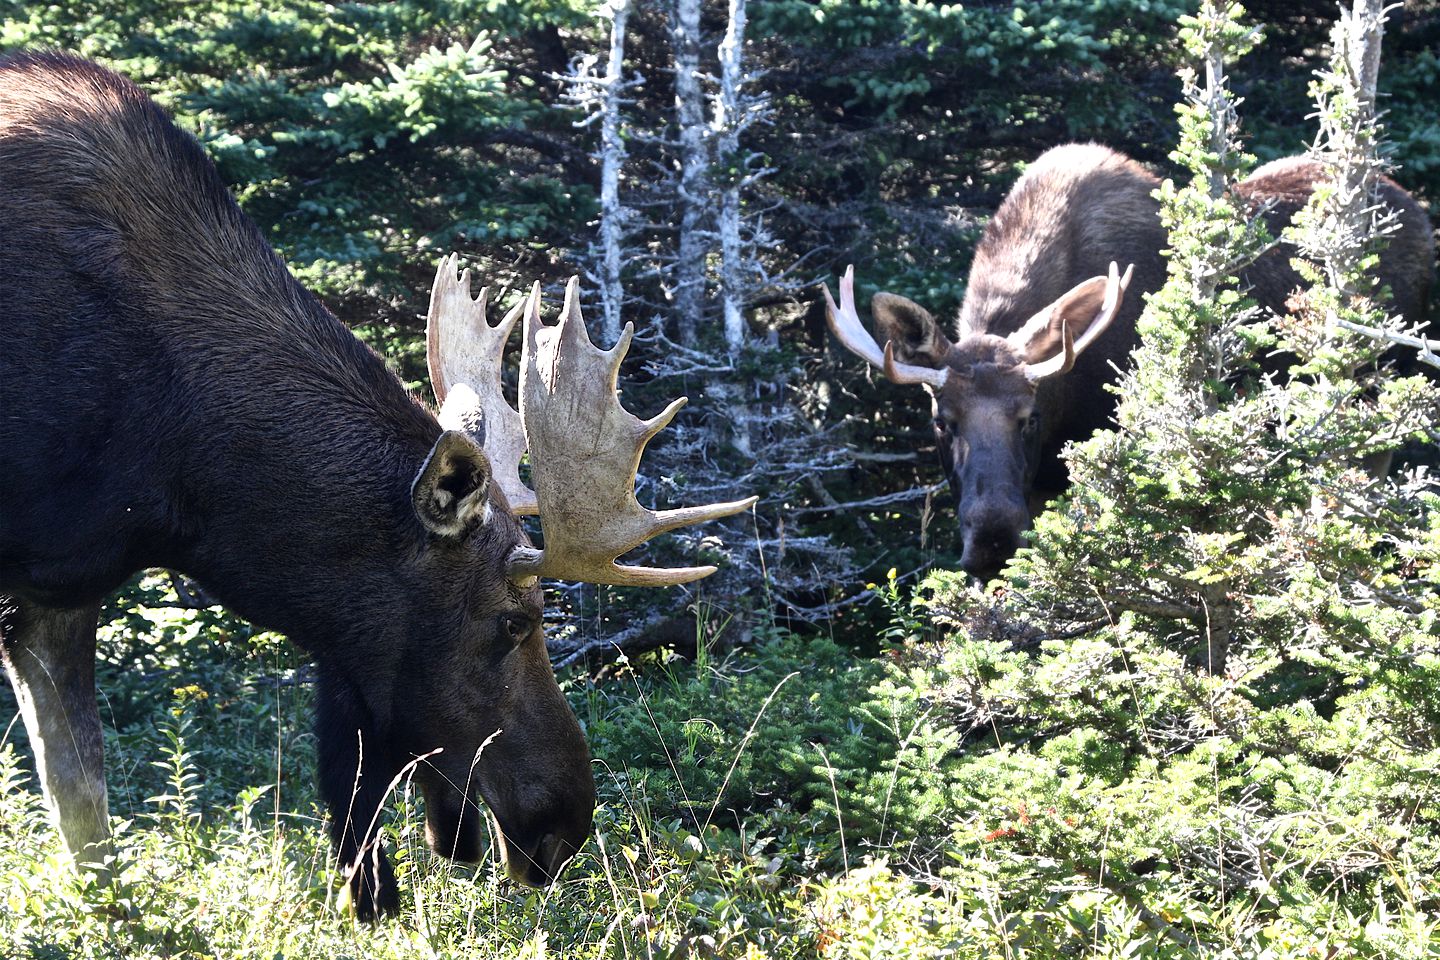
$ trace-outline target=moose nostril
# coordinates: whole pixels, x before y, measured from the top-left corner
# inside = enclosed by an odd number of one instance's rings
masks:
[[[551,832],[542,839],[537,852],[537,859],[542,869],[552,880],[558,876],[575,853],[575,849],[571,843],[558,835]]]
[[[574,845],[556,833],[548,833],[528,849],[516,847],[511,849],[517,856],[507,856],[507,869],[512,879],[533,887],[543,887],[553,882],[576,852]]]
[[[1006,525],[987,523],[966,524],[961,565],[967,572],[985,582],[995,577],[1019,548],[1025,545],[1023,537],[1016,528]]]

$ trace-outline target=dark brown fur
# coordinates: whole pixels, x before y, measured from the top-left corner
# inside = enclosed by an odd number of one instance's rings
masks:
[[[1382,180],[1380,196],[1385,205],[1399,214],[1400,229],[1389,239],[1377,273],[1379,281],[1391,289],[1389,309],[1413,323],[1425,323],[1435,267],[1434,235],[1425,211],[1410,194],[1388,177]],[[1273,161],[1260,167],[1236,190],[1252,210],[1266,204],[1266,220],[1271,233],[1277,235],[1306,204],[1323,177],[1323,167],[1303,157],[1290,157]],[[1286,250],[1263,258],[1245,277],[1253,296],[1264,306],[1281,311],[1292,292],[1307,285],[1293,268]]]
[[[162,566],[185,571],[245,618],[288,634],[316,659],[322,785],[341,862],[362,916],[399,905],[389,870],[369,828],[393,775],[419,755],[445,748],[418,768],[436,848],[467,859],[480,853],[476,792],[483,794],[505,831],[521,876],[544,881],[557,865],[556,837],[576,848],[588,832],[594,795],[585,741],[552,676],[543,644],[539,589],[519,590],[505,578],[505,557],[526,536],[496,490],[491,519],[455,537],[437,536],[417,514],[411,490],[442,433],[433,415],[289,273],[253,224],[240,212],[202,150],[132,83],[94,65],[63,55],[31,54],[0,61],[0,362],[0,593],[15,610],[4,625],[4,650],[16,691],[35,699],[35,664],[70,665],[94,656],[93,604],[141,567]],[[72,755],[56,748],[55,710],[98,736],[93,690],[83,677],[26,716],[36,744],[49,743],[44,786],[73,850],[103,840],[104,817],[65,811],[69,795],[105,798],[97,747]],[[473,450],[466,484],[486,483]],[[503,727],[478,759],[480,743]]]
[[[953,343],[926,310],[901,297],[878,293],[872,305],[880,341],[893,340],[899,361],[952,370],[948,385],[932,399],[941,459],[958,504],[966,569],[984,578],[994,574],[1023,542],[1033,501],[1062,490],[1067,478],[1058,452],[1067,441],[1083,439],[1110,422],[1116,399],[1106,388],[1137,343],[1136,325],[1146,295],[1164,283],[1166,234],[1158,219],[1157,177],[1130,159],[1098,144],[1071,144],[1048,151],[1019,180],[987,226],[976,251],[959,320],[958,340]],[[1058,351],[1058,324],[1032,326],[1082,282],[1105,274],[1112,261],[1136,271],[1117,315],[1108,328],[1081,354],[1071,372],[1030,384],[1019,366]],[[1435,259],[1429,223],[1415,200],[1387,178],[1381,192],[1387,203],[1400,211],[1403,227],[1382,256],[1380,278],[1393,289],[1395,308],[1414,323],[1422,320]],[[1276,235],[1308,199],[1320,172],[1314,163],[1295,157],[1266,165],[1238,188],[1241,196],[1255,206],[1269,199],[1268,222]],[[1263,257],[1243,278],[1263,306],[1279,312],[1300,282],[1283,247]],[[1070,322],[1076,337],[1086,318],[1076,316]]]

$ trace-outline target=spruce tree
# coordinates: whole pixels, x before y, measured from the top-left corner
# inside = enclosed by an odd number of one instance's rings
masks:
[[[1359,64],[1378,21],[1346,15],[1335,29],[1331,66],[1314,82],[1321,128],[1312,153],[1332,178],[1289,232],[1308,283],[1284,317],[1260,313],[1237,277],[1276,241],[1233,189],[1250,167],[1224,71],[1259,40],[1236,4],[1206,1],[1181,34],[1197,66],[1186,74],[1176,161],[1189,177],[1160,191],[1170,241],[1168,281],[1148,302],[1132,367],[1119,384],[1118,427],[1071,449],[1068,499],[1037,518],[1032,549],[1022,552],[1003,587],[985,595],[948,574],[931,578],[931,612],[961,627],[942,659],[959,673],[949,694],[958,716],[983,735],[958,769],[985,797],[1001,783],[1031,811],[974,844],[977,855],[999,842],[1014,852],[1015,882],[1048,881],[1054,891],[1078,877],[1130,905],[1148,926],[1189,949],[1249,948],[1298,936],[1316,943],[1424,942],[1423,912],[1363,921],[1377,903],[1416,905],[1414,884],[1440,870],[1440,695],[1440,488],[1424,468],[1401,461],[1387,477],[1375,476],[1385,453],[1435,444],[1440,392],[1431,378],[1399,375],[1393,344],[1410,338],[1369,273],[1391,220],[1377,204],[1381,136]],[[1163,920],[1164,906],[1186,899],[1185,930]]]

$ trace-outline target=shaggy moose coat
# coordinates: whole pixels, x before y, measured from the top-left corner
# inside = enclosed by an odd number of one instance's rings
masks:
[[[64,54],[36,53],[0,62],[0,639],[36,753],[43,786],[69,848],[84,860],[104,853],[108,823],[93,670],[96,616],[102,598],[142,567],[169,567],[193,576],[234,612],[292,638],[315,658],[321,783],[342,868],[361,916],[398,907],[392,876],[373,832],[392,779],[410,762],[426,795],[430,838],[437,851],[469,860],[480,855],[478,793],[499,819],[512,875],[545,882],[588,835],[595,795],[585,740],[553,677],[543,643],[540,588],[507,580],[505,558],[528,539],[489,478],[485,455],[467,439],[447,433],[384,365],[296,281],[232,198],[200,147],[130,81]]]

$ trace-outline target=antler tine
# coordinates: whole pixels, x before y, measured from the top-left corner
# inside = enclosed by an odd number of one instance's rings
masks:
[[[840,281],[841,300],[838,309],[826,283],[822,286],[827,306],[827,322],[834,335],[852,352],[883,372],[894,383],[903,385],[922,384],[938,389],[944,386],[949,377],[949,368],[934,369],[895,361],[889,340],[883,352],[858,316],[854,298],[854,268],[851,264]]]
[[[853,290],[853,279],[854,269],[852,264],[847,269],[840,282],[841,306],[837,307],[827,284],[821,284],[827,307],[826,316],[829,327],[836,337],[853,353],[878,368],[883,366],[883,358],[879,346],[861,322],[855,309]]]
[[[438,267],[432,286],[430,306],[426,329],[426,351],[428,371],[437,404],[443,404],[449,388],[441,361],[440,326],[436,319],[438,300],[451,296],[450,288],[454,286],[457,254],[450,254],[443,258]],[[461,281],[468,294],[469,274],[467,269]],[[489,291],[482,288],[481,299],[485,298]]]
[[[650,420],[642,420],[622,408],[616,389],[618,373],[633,336],[633,325],[629,323],[613,348],[602,351],[591,342],[580,311],[578,277],[567,284],[566,301],[558,323],[547,327],[540,318],[538,284],[526,306],[521,384],[521,412],[530,444],[533,474],[539,505],[545,549],[517,548],[510,557],[508,571],[513,580],[540,576],[618,585],[667,585],[689,582],[714,572],[715,567],[657,568],[620,565],[614,560],[648,539],[678,527],[731,515],[752,505],[756,498],[714,505],[656,512],[642,507],[634,497],[635,476],[646,442],[667,425],[686,401],[679,398]]]
[[[534,514],[538,508],[535,495],[519,478],[519,464],[527,446],[519,414],[504,397],[501,382],[503,356],[508,337],[522,311],[523,303],[511,309],[495,327],[487,319],[488,288],[483,288],[476,299],[470,297],[471,277],[468,268],[457,276],[458,257],[453,254],[441,260],[433,285],[426,329],[427,363],[439,408],[439,419],[444,428],[464,430],[483,447],[492,465],[493,478],[514,514]]]
[[[1119,274],[1117,262],[1111,261],[1109,265],[1105,297],[1096,320],[1087,328],[1076,346],[1076,353],[1081,352],[1109,326],[1118,312],[1118,308],[1135,269],[1133,264],[1128,265],[1123,277]]]
[[[1062,319],[1061,326],[1063,349],[1061,353],[1044,361],[1025,365],[1025,376],[1033,382],[1072,370],[1078,355],[1106,330],[1117,314],[1125,292],[1133,275],[1134,265],[1129,264],[1123,276],[1119,274],[1117,262],[1112,261],[1109,266],[1104,299],[1092,322],[1086,327],[1078,341],[1073,341],[1067,320]]]
[[[759,500],[756,495],[736,501],[725,502],[698,507],[677,508],[653,513],[656,526],[656,533],[665,533],[684,526],[693,525],[727,517],[747,509]]]
[[[1048,377],[1066,373],[1073,367],[1078,354],[1067,319],[1061,318],[1061,336],[1063,348],[1060,353],[1041,362],[1024,365],[1024,374],[1031,382],[1037,382]]]
[[[938,390],[948,382],[950,367],[935,369],[920,366],[901,363],[895,360],[893,354],[893,341],[887,340],[884,350],[882,368],[888,379],[899,385],[925,385]]]

